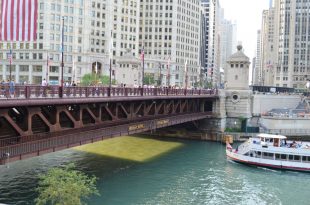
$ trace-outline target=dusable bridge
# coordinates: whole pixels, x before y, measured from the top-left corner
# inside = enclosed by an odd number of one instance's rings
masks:
[[[3,87],[0,91],[0,164],[4,164],[10,162],[44,154],[109,138],[118,136],[134,134],[169,126],[202,119],[212,117],[213,113],[213,104],[217,98],[217,90],[194,90],[159,88],[136,88],[80,87],[36,86],[16,86],[12,89]]]

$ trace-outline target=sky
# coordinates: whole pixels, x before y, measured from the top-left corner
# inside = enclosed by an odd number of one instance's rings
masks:
[[[255,58],[255,53],[257,38],[257,32],[261,27],[262,11],[269,8],[269,0],[220,0],[220,6],[224,9],[224,13],[225,19],[229,20],[236,21],[237,27],[237,41],[242,42],[244,53],[250,58],[251,62],[254,56]]]

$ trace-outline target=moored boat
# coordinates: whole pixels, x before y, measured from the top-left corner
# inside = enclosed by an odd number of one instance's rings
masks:
[[[264,167],[276,169],[291,170],[296,171],[306,171],[310,172],[310,142],[294,141],[288,141],[286,136],[280,135],[262,134],[258,134],[257,137],[250,138],[245,142],[240,145],[234,150],[228,142],[226,145],[226,152],[227,158],[236,162],[251,165]]]

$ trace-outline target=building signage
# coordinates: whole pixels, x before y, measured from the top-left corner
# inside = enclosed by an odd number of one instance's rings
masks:
[[[157,126],[160,126],[169,124],[169,120],[159,120],[161,121],[157,121]]]
[[[133,125],[128,127],[128,131],[133,131],[143,129],[145,128],[144,124],[140,124],[136,125]]]

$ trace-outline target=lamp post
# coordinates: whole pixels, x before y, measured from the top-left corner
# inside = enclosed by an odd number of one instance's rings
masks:
[[[110,44],[109,59],[109,90],[108,95],[111,96],[112,86],[112,65],[113,49],[113,34],[111,29],[111,40]]]
[[[158,86],[161,86],[162,84],[162,71],[161,73],[162,66],[160,61],[159,64],[159,75]]]
[[[10,83],[12,80],[12,62],[13,56],[12,49],[12,45],[11,43],[10,54]]]
[[[188,79],[187,66],[187,59],[185,62],[185,88],[187,91],[188,83]]]
[[[61,47],[62,55],[61,70],[61,83],[59,93],[59,97],[63,97],[63,81],[64,65],[64,17],[62,17],[62,49]]]
[[[168,60],[167,69],[167,86],[170,87],[170,60],[171,60],[169,56]]]
[[[141,94],[143,97],[144,93],[144,63],[145,65],[144,58],[144,48],[143,46],[141,54],[142,62],[142,85]]]
[[[141,52],[142,58],[142,88],[144,85],[144,71],[145,67],[144,56],[144,46],[142,49],[142,54]]]

